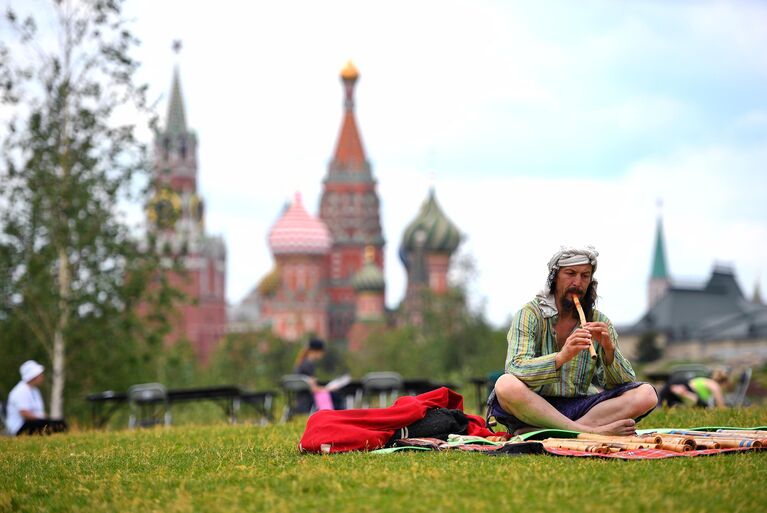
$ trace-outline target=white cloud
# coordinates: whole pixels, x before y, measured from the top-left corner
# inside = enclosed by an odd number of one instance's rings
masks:
[[[756,109],[747,112],[735,121],[735,126],[738,127],[767,129],[767,110]]]
[[[716,39],[718,45],[706,47],[707,60],[713,57],[723,57],[730,66],[751,70],[758,70],[763,76],[767,76],[767,60],[753,58],[755,49],[767,47],[767,33],[764,29],[767,24],[767,6],[764,2],[754,1],[728,2],[719,0],[694,5],[687,11],[692,31],[696,37],[702,40]]]
[[[468,177],[437,180],[437,197],[449,217],[469,236],[464,251],[475,256],[479,270],[478,291],[488,299],[487,314],[496,323],[500,323],[539,290],[546,276],[546,262],[561,243],[592,243],[601,251],[599,274],[603,308],[615,321],[623,324],[636,320],[644,310],[655,235],[656,198],[663,197],[667,256],[672,277],[706,280],[716,260],[733,262],[745,294],[750,296],[754,281],[765,274],[760,269],[767,256],[767,207],[764,201],[765,179],[761,177],[765,156],[762,149],[749,154],[737,148],[687,148],[676,154],[649,158],[633,165],[623,178],[610,181],[599,180],[502,177]],[[397,202],[398,212],[384,211],[389,240],[387,274],[391,302],[401,297],[405,279],[395,256],[400,234],[425,196],[426,187],[412,187],[412,170],[404,169],[389,174],[381,188],[384,206]],[[740,216],[743,202],[751,203],[755,210]]]
[[[655,95],[637,95],[616,104],[611,104],[599,109],[595,109],[590,113],[593,120],[600,124],[600,133],[612,129],[627,137],[645,136],[649,134],[660,132],[665,133],[673,126],[686,125],[695,120],[695,115],[684,102],[677,98]]]
[[[128,2],[144,45],[139,57],[146,64],[140,73],[157,99],[169,89],[173,62],[169,44],[176,37],[184,41],[180,67],[189,125],[200,134],[200,189],[207,202],[208,230],[225,235],[229,250],[228,299],[239,301],[272,266],[265,236],[286,200],[299,189],[309,210],[316,213],[321,187],[341,121],[342,93],[337,74],[346,59],[353,58],[362,74],[357,89],[357,115],[364,143],[378,180],[387,249],[388,304],[393,305],[403,296],[404,273],[396,255],[402,232],[427,194],[430,173],[436,174],[437,196],[447,213],[468,237],[463,250],[474,255],[480,272],[477,290],[486,297],[489,318],[499,324],[542,286],[549,256],[561,242],[591,242],[602,252],[599,274],[604,309],[616,322],[631,322],[643,312],[654,234],[656,197],[663,197],[669,265],[673,274],[705,279],[715,259],[734,260],[741,283],[749,292],[758,275],[767,291],[765,207],[764,97],[751,99],[721,85],[752,83],[764,74],[765,62],[753,49],[765,47],[764,7],[753,2],[732,7],[720,2],[666,3],[564,3],[538,11],[528,3],[476,2],[390,2],[378,5],[351,1],[210,4],[170,2]],[[718,140],[723,127],[747,124],[762,145]],[[709,113],[725,106],[739,117],[723,121]],[[700,84],[717,88],[718,96],[695,97]],[[580,170],[592,171],[585,179],[576,174]]]

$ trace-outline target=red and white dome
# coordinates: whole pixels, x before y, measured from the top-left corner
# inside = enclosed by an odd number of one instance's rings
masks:
[[[273,255],[288,254],[327,254],[331,247],[332,241],[330,233],[324,222],[310,215],[302,205],[300,193],[296,193],[293,202],[273,226],[268,237],[268,242]]]

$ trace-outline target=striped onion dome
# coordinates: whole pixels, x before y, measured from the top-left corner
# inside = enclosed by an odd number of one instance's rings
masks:
[[[385,281],[383,272],[374,261],[374,250],[372,246],[368,246],[365,250],[365,262],[358,272],[352,277],[352,285],[356,292],[369,291],[383,291],[385,288]]]
[[[419,246],[430,252],[453,253],[461,242],[461,234],[457,227],[446,217],[436,200],[434,189],[432,188],[427,199],[422,205],[419,213],[406,229],[403,235],[401,249],[405,252],[411,252]]]
[[[324,222],[310,215],[302,205],[300,193],[296,193],[293,202],[273,226],[268,237],[268,242],[273,255],[290,254],[328,254],[332,243],[330,232]]]

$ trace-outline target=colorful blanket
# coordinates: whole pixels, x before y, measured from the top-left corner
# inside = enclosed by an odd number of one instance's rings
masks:
[[[402,450],[449,450],[480,451],[493,456],[530,454],[547,454],[555,456],[586,457],[596,457],[626,460],[661,459],[676,457],[689,457],[761,450],[767,449],[767,426],[753,428],[709,427],[686,429],[658,429],[642,430],[634,437],[603,436],[560,430],[542,430],[525,434],[506,441],[493,438],[470,437],[451,435],[448,441],[430,438],[406,439],[396,440],[395,447],[374,452],[387,453]]]
[[[686,452],[677,452],[659,449],[641,449],[602,454],[575,450],[543,447],[548,454],[559,456],[582,457],[595,457],[628,460],[659,459],[678,457],[692,457],[719,454],[733,452],[753,451],[762,449],[739,448],[695,450]]]

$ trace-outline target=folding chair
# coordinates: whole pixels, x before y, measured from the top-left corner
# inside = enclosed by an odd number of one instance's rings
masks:
[[[363,407],[367,408],[370,407],[370,400],[371,396],[378,395],[378,407],[386,407],[395,400],[403,385],[403,381],[402,377],[398,372],[372,372],[365,375],[362,379],[363,390],[364,394]]]
[[[166,388],[161,383],[145,383],[131,386],[128,390],[128,400],[130,407],[129,428],[154,426],[161,423],[166,426],[171,425],[171,415],[167,392]]]
[[[281,379],[281,386],[285,394],[285,404],[281,421],[286,422],[292,418],[296,413],[311,413],[315,410],[313,397],[311,391],[311,384],[310,379],[305,375],[299,374],[284,375]]]
[[[270,390],[266,391],[246,392],[241,394],[240,398],[243,403],[251,405],[260,417],[259,421],[260,425],[265,425],[273,421],[273,412],[272,407],[275,393]]]

